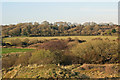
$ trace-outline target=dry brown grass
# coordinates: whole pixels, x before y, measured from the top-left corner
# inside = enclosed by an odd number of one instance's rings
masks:
[[[104,38],[102,39],[108,38],[110,40],[115,40],[119,37],[117,36],[60,36],[56,37],[16,37],[6,38],[5,37],[3,41],[8,42],[12,39],[14,39],[18,38],[22,40],[26,38],[28,38],[30,40],[35,40],[33,39],[42,40],[48,39],[46,40],[55,39],[63,39],[72,38],[73,39],[78,38],[80,40],[84,40],[89,41],[93,39],[94,38]]]

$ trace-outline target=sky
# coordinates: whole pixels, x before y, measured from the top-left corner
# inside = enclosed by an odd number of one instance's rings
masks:
[[[38,22],[40,23],[44,21],[49,21],[51,23],[61,21],[69,22],[74,23],[94,22],[99,23],[103,22],[105,23],[112,22],[116,24],[118,23],[118,2],[3,2],[2,5],[2,24],[14,24],[28,22]]]
[[[3,2],[118,2],[120,0],[0,0]]]

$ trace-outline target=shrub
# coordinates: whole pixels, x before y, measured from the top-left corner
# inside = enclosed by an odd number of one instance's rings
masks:
[[[59,40],[51,40],[53,41],[49,41],[45,43],[44,43],[38,47],[40,48],[38,49],[44,49],[53,51],[58,50],[63,50],[67,49],[67,43],[65,41]]]
[[[35,44],[39,42],[38,39],[34,39],[30,40],[30,42],[31,44]]]
[[[55,64],[68,65],[72,64],[72,62],[76,63],[75,60],[79,58],[76,58],[76,55],[75,57],[70,55],[71,54],[65,54],[65,52],[61,51],[57,51],[57,50],[52,52],[48,50],[40,49],[42,50],[38,50],[33,53],[32,54],[31,58],[29,59],[29,63],[32,64]]]
[[[112,33],[116,33],[116,29],[112,29]]]
[[[2,58],[2,67],[6,69],[13,66],[15,63],[18,57],[18,55],[9,55],[9,56]]]
[[[111,56],[114,54],[114,55],[117,54],[117,46],[118,48],[117,43],[115,43],[104,41],[97,40],[95,41],[88,42],[80,44],[79,44],[76,46],[72,48],[72,53],[74,56],[78,56],[78,57],[83,59],[85,63],[108,63],[112,60],[110,59],[114,60],[111,58],[115,58]],[[115,60],[114,62],[116,62]]]
[[[66,40],[69,42],[74,41],[71,37],[68,37]]]
[[[29,61],[30,64],[36,64],[34,63],[39,64],[49,64],[56,63],[56,55],[48,50],[38,50],[33,53],[32,54],[32,55]]]
[[[62,65],[71,65],[74,57],[74,59],[77,59],[73,56],[63,54],[65,55],[61,56],[60,63]]]
[[[74,42],[69,42],[67,45],[69,49],[70,49],[78,44],[77,42],[73,41]]]
[[[25,40],[24,38],[22,42],[23,48],[25,45],[25,47],[29,45],[29,41],[31,41],[27,38],[25,38]]]
[[[21,39],[17,38],[15,39],[10,40],[11,45],[16,46],[22,46],[22,42]]]
[[[21,54],[17,60],[16,61],[14,65],[19,65],[20,64],[25,66],[29,64],[29,58],[32,56],[30,52],[26,52],[28,53]]]
[[[75,41],[78,42],[79,41],[78,37],[75,37]]]

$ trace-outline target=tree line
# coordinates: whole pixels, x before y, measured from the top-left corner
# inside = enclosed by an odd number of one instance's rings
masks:
[[[73,24],[69,22],[60,22],[50,23],[47,21],[43,21],[41,24],[37,22],[31,23],[32,22],[26,23],[11,24],[9,25],[1,25],[2,29],[2,37],[9,36],[33,36],[31,37],[35,36],[33,37],[38,36],[85,36],[100,35],[117,35],[118,29],[118,25],[111,23],[102,23],[98,24],[94,22],[86,22],[83,24],[79,24],[75,23]]]

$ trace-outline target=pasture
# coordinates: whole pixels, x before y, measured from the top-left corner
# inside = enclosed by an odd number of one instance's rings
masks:
[[[26,52],[34,50],[35,49],[26,49],[14,48],[2,48],[2,54],[10,53],[17,52]]]
[[[54,37],[16,37],[4,38],[3,41],[8,42],[11,40],[15,39],[19,39],[23,40],[27,38],[27,39],[32,40],[43,40],[48,39],[46,40],[52,39],[56,39],[54,38],[59,39],[65,39],[70,38],[74,39],[77,38],[81,40],[84,40],[89,41],[93,39],[94,38],[104,38],[102,39],[108,38],[110,40],[114,40],[118,38],[118,36],[56,36]]]

